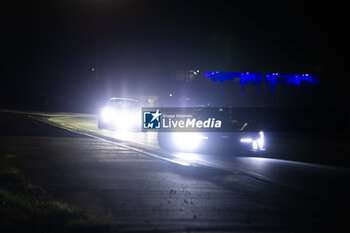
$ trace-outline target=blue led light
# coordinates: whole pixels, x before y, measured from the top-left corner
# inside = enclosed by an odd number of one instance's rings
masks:
[[[234,80],[239,80],[242,87],[247,83],[251,82],[255,87],[256,83],[259,86],[265,81],[265,83],[270,84],[270,90],[274,91],[276,84],[280,84],[280,85],[284,84],[300,86],[304,84],[315,85],[319,84],[318,76],[305,73],[306,74],[288,74],[270,73],[266,73],[265,79],[263,73],[249,72],[228,72],[210,71],[205,73],[205,77],[210,78],[214,82],[218,81],[222,83],[226,81],[232,82]]]
[[[308,84],[315,85],[319,84],[319,80],[317,76],[316,75],[302,74],[285,74],[271,73],[267,73],[265,76],[265,82],[271,84],[270,89],[273,90],[275,89],[275,85],[278,83],[279,84],[284,84],[300,86],[304,83]]]
[[[258,73],[244,72],[246,73],[240,72],[221,72],[215,71],[217,72],[205,72],[205,77],[210,78],[213,82],[217,82],[217,81],[221,82],[228,81],[232,82],[234,80],[240,80],[241,84],[243,85],[249,82],[250,82],[254,85],[256,84],[260,85],[262,83],[263,79],[263,75],[262,73]]]

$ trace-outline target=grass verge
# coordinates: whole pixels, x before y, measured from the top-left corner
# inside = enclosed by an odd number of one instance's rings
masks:
[[[0,232],[109,232],[109,226],[97,220],[94,216],[86,214],[76,208],[71,207],[66,203],[54,199],[42,188],[30,182],[15,164],[16,156],[12,155],[0,155]]]

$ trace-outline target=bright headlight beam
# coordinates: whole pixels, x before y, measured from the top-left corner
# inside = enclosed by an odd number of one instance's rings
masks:
[[[262,150],[264,149],[264,134],[261,130],[259,133],[260,136],[258,140],[257,141],[259,149]]]
[[[250,143],[254,140],[251,138],[242,138],[241,137],[240,142],[245,143]]]
[[[104,107],[106,108],[103,108],[102,113],[102,118],[104,122],[111,122],[115,116],[115,112],[112,108],[108,107]]]
[[[253,141],[252,144],[253,149],[256,150],[258,149],[257,141]]]
[[[117,111],[119,110],[107,106],[103,108],[101,114],[102,121],[108,124],[114,128],[124,130],[128,130],[134,127],[136,127],[137,122],[137,116],[139,116],[140,115],[135,112],[126,110],[122,111]]]
[[[254,139],[252,138],[241,138],[240,141],[242,143],[251,143],[252,149],[255,150],[265,150],[265,142],[263,130],[259,132],[259,137]]]
[[[204,139],[208,139],[208,137],[205,137],[198,133],[189,132],[187,133],[174,133],[173,136],[173,140],[177,148],[181,149],[182,150],[192,150],[197,148],[202,140]]]
[[[126,130],[131,128],[135,126],[136,126],[137,121],[136,119],[136,115],[131,113],[132,112],[124,111],[119,114],[116,115],[114,121],[115,119],[115,125],[118,129],[122,129]]]

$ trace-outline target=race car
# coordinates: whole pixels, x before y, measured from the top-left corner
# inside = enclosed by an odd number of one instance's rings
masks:
[[[200,153],[215,152],[230,152],[233,150],[240,150],[261,151],[265,150],[266,144],[265,134],[262,130],[264,124],[261,124],[260,118],[255,109],[245,108],[219,107],[219,108],[196,107],[194,108],[182,108],[162,109],[163,115],[169,117],[163,120],[165,125],[170,116],[174,116],[177,112],[181,112],[182,118],[172,117],[169,121],[173,122],[173,125],[180,125],[180,121],[184,122],[186,127],[171,128],[173,127],[164,127],[158,133],[157,138],[159,147],[168,150],[179,152],[196,152]],[[217,122],[221,123],[216,127]],[[213,128],[213,122],[216,122]]]
[[[242,108],[213,108],[198,107],[194,108],[188,108],[167,110],[166,115],[169,116],[174,115],[172,111],[181,111],[183,116],[189,116],[178,121],[182,121],[187,122],[186,127],[182,127],[174,128],[168,127],[158,132],[157,138],[159,146],[167,150],[182,152],[198,152],[202,153],[219,151],[222,152],[237,150],[263,151],[266,147],[266,141],[264,132],[261,129],[264,124],[259,121],[259,117],[254,110]],[[221,123],[216,128],[216,122],[213,127],[213,121]],[[174,117],[173,124],[179,124]],[[196,125],[195,122],[204,124]],[[208,127],[204,127],[206,121]],[[191,126],[189,122],[193,123]]]
[[[214,152],[218,151],[223,152],[235,150],[239,150],[241,151],[246,150],[258,152],[266,150],[266,142],[265,135],[263,131],[257,132],[159,132],[157,138],[159,146],[164,149],[177,152],[197,152],[199,153]]]
[[[108,100],[101,109],[98,115],[98,129],[110,129],[131,130],[136,129],[140,126],[139,120],[140,122],[140,108],[137,100],[133,99],[123,98],[119,98],[113,97]]]

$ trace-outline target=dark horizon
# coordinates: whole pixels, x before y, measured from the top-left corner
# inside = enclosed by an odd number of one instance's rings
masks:
[[[1,75],[3,82],[1,90],[2,105],[6,107],[14,100],[51,97],[62,98],[69,92],[77,92],[82,85],[89,85],[87,80],[94,76],[102,89],[113,83],[142,88],[150,82],[160,82],[159,89],[163,89],[174,71],[190,69],[232,71],[303,73],[315,73],[320,76],[321,84],[329,88],[328,92],[341,93],[343,101],[348,101],[346,85],[345,62],[344,9],[341,5],[309,2],[278,3],[274,2],[254,3],[206,1],[101,1],[78,1],[30,2],[5,5],[6,12],[3,17],[3,46]]]

